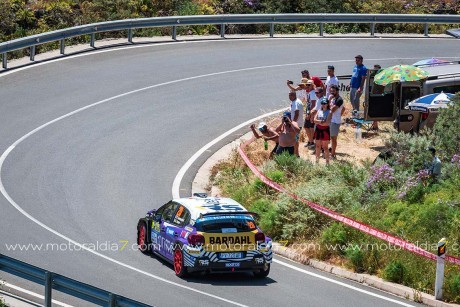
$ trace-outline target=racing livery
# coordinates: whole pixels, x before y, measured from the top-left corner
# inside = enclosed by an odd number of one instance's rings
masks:
[[[144,218],[140,219],[137,226],[137,237],[139,248],[143,253],[153,253],[173,264],[175,273],[178,277],[185,277],[188,273],[197,272],[211,273],[245,271],[253,272],[256,277],[268,277],[272,260],[272,241],[257,226],[254,219],[255,213],[248,212],[243,206],[232,199],[209,197],[205,194],[194,194],[193,197],[172,200],[158,209],[149,211]]]

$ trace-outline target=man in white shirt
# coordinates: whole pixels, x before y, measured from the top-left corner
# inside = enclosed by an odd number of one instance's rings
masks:
[[[296,91],[291,91],[289,94],[289,99],[291,102],[290,108],[291,112],[291,120],[296,122],[301,130],[302,126],[303,128],[304,116],[303,105],[301,100],[297,98]],[[299,157],[299,139],[300,129],[296,136],[296,142],[294,148],[294,154]]]
[[[329,65],[327,71],[328,76],[327,77],[325,85],[326,85],[326,98],[329,99],[330,93],[330,87],[333,85],[337,85],[339,88],[339,81],[337,77],[335,75],[335,67],[331,65]]]

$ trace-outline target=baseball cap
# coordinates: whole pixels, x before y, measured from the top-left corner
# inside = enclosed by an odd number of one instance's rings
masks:
[[[330,69],[335,70],[335,67],[332,65],[328,65],[328,67],[326,68]]]
[[[260,122],[258,126],[258,130],[262,130],[268,125],[264,122]]]
[[[328,104],[328,101],[326,97],[322,97],[320,100],[320,104]]]
[[[289,117],[290,118],[291,117],[291,113],[289,111],[285,111],[283,114],[283,117]]]
[[[313,80],[309,80],[305,83],[308,85],[310,85],[314,84]]]
[[[361,55],[356,55],[355,58],[363,59],[363,56]]]

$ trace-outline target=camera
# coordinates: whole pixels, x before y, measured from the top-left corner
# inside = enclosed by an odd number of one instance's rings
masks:
[[[292,84],[291,85],[294,83],[292,82],[294,81],[288,80],[288,84]]]
[[[286,124],[287,123],[289,122],[289,118],[287,116],[283,116],[283,120]]]

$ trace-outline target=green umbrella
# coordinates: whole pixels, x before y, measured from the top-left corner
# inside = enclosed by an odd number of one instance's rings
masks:
[[[403,82],[416,81],[428,78],[429,73],[417,67],[410,65],[394,65],[396,66],[389,67],[381,70],[374,78],[374,82],[379,85],[385,86],[392,83]]]

